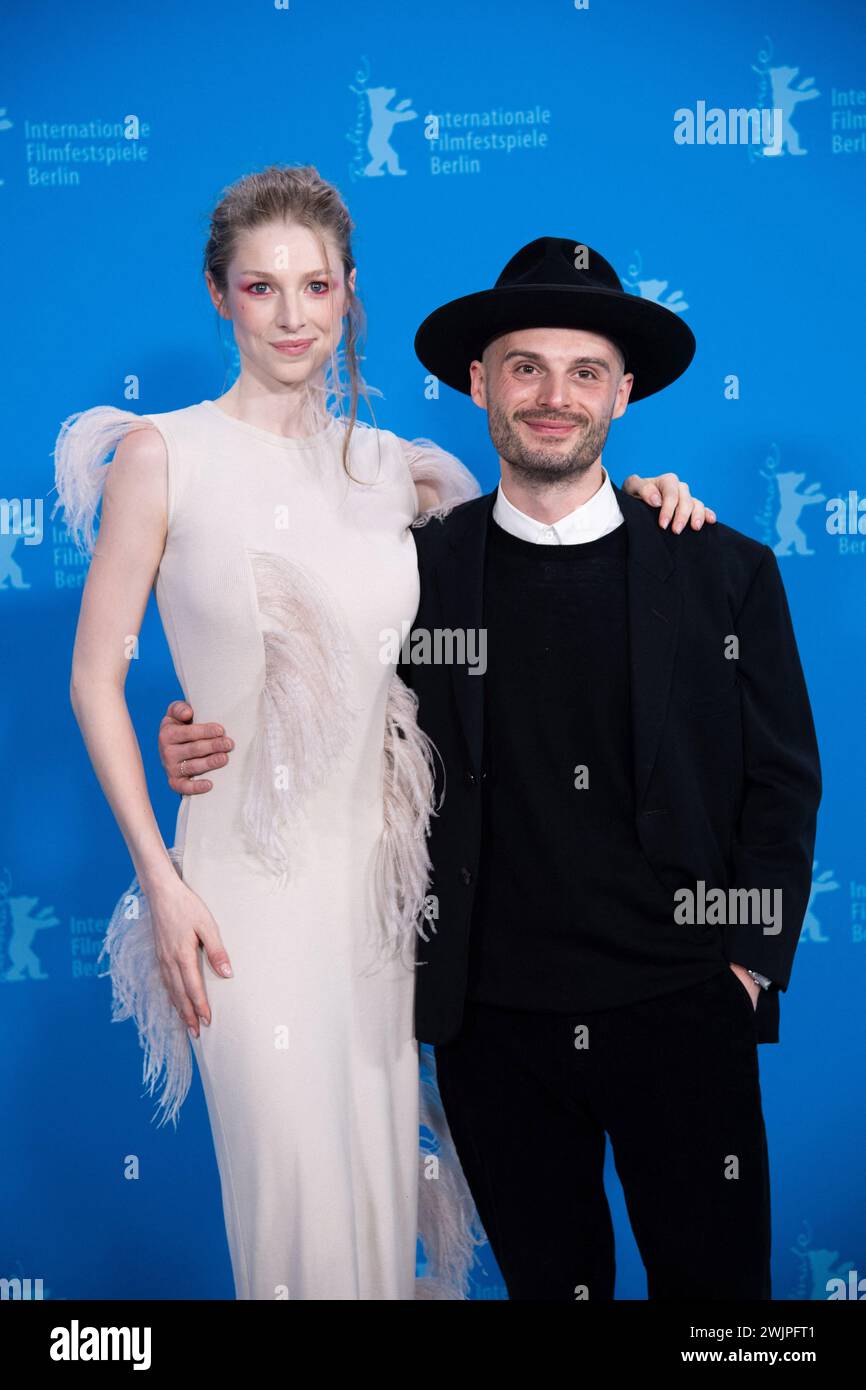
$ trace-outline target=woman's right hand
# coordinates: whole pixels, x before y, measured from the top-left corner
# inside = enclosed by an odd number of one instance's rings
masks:
[[[177,882],[153,893],[149,899],[156,952],[165,986],[178,1013],[195,1038],[199,1038],[201,1018],[210,1027],[211,1014],[200,966],[199,943],[215,972],[224,977],[231,977],[233,972],[215,920],[201,898],[178,877]]]

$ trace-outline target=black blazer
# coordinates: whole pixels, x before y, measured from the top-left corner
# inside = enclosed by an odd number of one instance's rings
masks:
[[[775,983],[760,995],[755,1015],[758,1041],[778,1042],[780,990],[786,990],[810,893],[821,771],[812,714],[778,564],[771,548],[719,522],[677,535],[658,526],[658,510],[612,486],[629,533],[628,588],[637,837],[656,876],[671,891],[695,886],[781,889],[782,929],[773,936],[752,922],[721,927],[725,957],[768,976]],[[444,1043],[459,1033],[464,1006],[470,924],[479,861],[481,832],[484,676],[470,674],[467,665],[423,665],[402,661],[397,672],[419,697],[418,722],[434,742],[444,763],[444,796],[429,839],[436,915],[423,925],[428,940],[417,941],[415,1032],[421,1042]],[[486,534],[496,489],[414,529],[421,582],[420,604],[409,640],[419,629],[481,629]],[[725,643],[734,634],[739,640],[739,659],[725,658]],[[437,772],[437,794],[443,793],[443,771]]]

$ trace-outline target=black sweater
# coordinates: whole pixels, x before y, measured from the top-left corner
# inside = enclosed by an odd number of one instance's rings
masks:
[[[471,931],[468,998],[509,1007],[570,1012],[623,1005],[689,986],[727,968],[719,929],[675,924],[673,894],[657,879],[636,838],[633,782],[626,568],[628,538],[625,525],[584,544],[545,546],[515,537],[490,520],[485,573],[484,624],[488,632],[485,689],[485,771],[481,863]]]

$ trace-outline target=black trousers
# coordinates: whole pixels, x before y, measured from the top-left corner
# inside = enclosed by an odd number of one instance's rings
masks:
[[[768,1156],[761,1102],[754,1007],[743,985],[728,967],[697,985],[627,1007],[570,1015],[517,1011],[468,1002],[460,1036],[435,1049],[439,1089],[456,1149],[511,1300],[612,1300],[615,1277],[614,1231],[602,1179],[607,1134],[610,1138],[632,1228],[647,1274],[649,1299],[770,1299],[770,1198]]]

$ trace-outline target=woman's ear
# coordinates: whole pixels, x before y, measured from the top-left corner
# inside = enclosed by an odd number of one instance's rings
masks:
[[[224,297],[217,288],[210,270],[205,270],[204,276],[209,294],[213,304],[222,318],[231,321],[231,315],[225,306]]]

